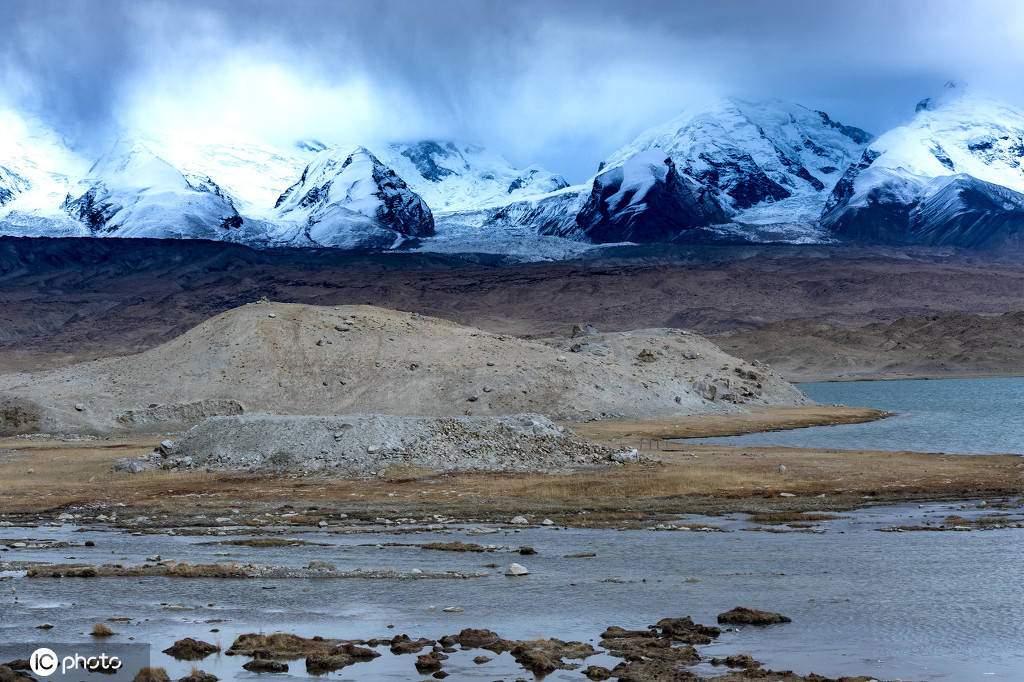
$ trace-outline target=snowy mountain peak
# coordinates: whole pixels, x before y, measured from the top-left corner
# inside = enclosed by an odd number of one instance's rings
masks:
[[[22,193],[30,187],[28,180],[6,167],[0,165],[0,208],[14,200],[17,195]]]
[[[173,166],[155,153],[143,142],[128,138],[120,138],[109,151],[98,159],[89,170],[83,182],[90,184],[96,181],[116,186],[141,188],[154,187],[183,190],[188,189],[188,184],[183,174]]]
[[[476,210],[554,191],[568,186],[568,182],[562,177],[537,166],[520,169],[514,167],[503,157],[479,145],[433,140],[421,140],[410,143],[395,143],[383,146],[378,150],[381,159],[401,176],[437,211],[446,212]]]
[[[736,99],[720,99],[708,104],[690,108],[665,124],[649,129],[609,157],[603,167],[612,167],[645,150],[659,149],[669,154],[680,171],[714,193],[719,202],[733,211],[735,221],[754,223],[813,221],[821,211],[827,196],[847,166],[858,157],[871,136],[863,130],[840,123],[824,113],[795,104],[776,100],[753,102]]]
[[[389,247],[407,237],[430,236],[434,230],[433,216],[427,204],[390,168],[364,146],[344,149],[329,149],[318,154],[303,171],[300,179],[280,196],[276,204],[280,218],[303,226],[304,233],[313,244],[327,246],[351,245]]]
[[[652,149],[640,152],[594,177],[590,198],[575,219],[579,232],[595,243],[620,242],[671,242],[687,229],[725,221],[725,214],[711,196],[692,181],[680,175],[672,159],[663,151]]]
[[[11,110],[0,110],[0,222],[24,225],[60,215],[59,206],[72,184],[87,168],[86,162],[70,150],[56,133],[40,122]]]
[[[1012,214],[1019,215],[1020,195],[1024,193],[1024,110],[965,91],[962,87],[947,87],[943,96],[928,100],[926,106],[919,106],[912,121],[885,133],[870,144],[858,161],[850,166],[833,192],[821,220],[837,233],[862,239],[880,238],[889,241],[915,241],[978,246],[980,234],[987,240],[1001,239],[990,219],[983,219],[988,228],[967,225],[968,218],[978,221],[995,206],[1013,206]],[[1007,198],[1001,187],[1018,196]],[[946,180],[953,175],[959,179],[953,184]],[[885,235],[876,232],[884,227]]]
[[[67,213],[83,223],[94,234],[105,236],[222,239],[227,237],[227,231],[241,227],[244,222],[230,201],[212,179],[205,177],[194,177],[191,183],[183,173],[155,153],[142,141],[122,137],[93,165],[74,193],[69,193],[61,206]]]
[[[967,85],[953,80],[945,82],[942,92],[938,96],[928,97],[923,99],[918,102],[915,109],[915,113],[925,110],[934,110],[940,107],[944,104],[964,96],[967,92]]]

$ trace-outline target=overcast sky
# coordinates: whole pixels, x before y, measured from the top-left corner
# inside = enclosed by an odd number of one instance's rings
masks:
[[[665,121],[687,105],[721,95],[794,100],[876,133],[907,120],[916,102],[952,78],[1024,107],[1024,2],[921,0],[647,2],[559,1],[292,1],[0,0],[0,98],[44,118],[87,154],[99,152],[120,131],[254,135],[280,145],[308,135],[342,143],[438,137],[474,141],[496,149],[516,164],[539,163],[578,182],[592,173],[599,161],[645,128]]]

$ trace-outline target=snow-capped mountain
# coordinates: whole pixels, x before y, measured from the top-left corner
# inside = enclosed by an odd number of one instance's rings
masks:
[[[181,136],[127,135],[90,167],[53,132],[24,116],[0,110],[0,234],[39,236],[109,236],[218,239],[262,246],[410,248],[448,252],[471,251],[515,254],[515,258],[562,258],[601,244],[630,242],[821,242],[844,238],[871,242],[944,244],[974,247],[1024,245],[1024,111],[948,88],[942,96],[920,101],[913,121],[874,140],[863,130],[837,122],[826,113],[779,101],[754,103],[729,99],[694,108],[643,134],[608,157],[595,176],[576,186],[535,165],[520,170],[484,147],[448,141],[332,146],[310,138],[282,148],[251,139],[196,140]]]
[[[187,176],[206,177],[212,178],[225,194],[230,196],[236,209],[245,216],[264,220],[271,219],[275,212],[275,205],[282,192],[294,183],[308,163],[327,146],[311,141],[303,141],[289,148],[283,149],[255,140],[245,139],[221,140],[214,142],[190,139],[146,137],[145,145]]]
[[[434,221],[430,208],[399,176],[363,146],[351,150],[329,149],[318,154],[302,173],[300,179],[280,196],[276,203],[280,221],[300,224],[303,234],[315,245],[336,247],[369,246],[388,248],[408,237],[425,237],[434,234]]]
[[[835,121],[826,113],[783,101],[750,102],[734,99],[721,99],[712,104],[685,111],[667,123],[648,130],[610,156],[603,167],[614,166],[642,151],[658,148],[669,154],[679,170],[713,192],[721,204],[729,209],[734,221],[754,224],[812,221],[818,217],[826,198],[846,167],[857,158],[872,136],[861,129]]]
[[[241,228],[244,222],[229,198],[212,179],[204,176],[188,178],[141,143],[122,138],[92,166],[73,192],[67,195],[63,207],[68,214],[82,222],[93,235],[131,237],[225,239],[229,231]]]
[[[500,155],[481,146],[447,141],[422,140],[413,143],[389,144],[373,148],[379,158],[405,180],[427,203],[434,211],[442,213],[481,209],[551,192],[568,186],[568,182],[562,177],[536,166],[518,170]]]
[[[42,234],[57,236],[72,236],[84,234],[86,230],[62,213],[59,206],[73,183],[88,167],[87,162],[68,149],[57,133],[39,122],[10,110],[0,110],[0,233],[8,225],[10,230],[29,235]]]
[[[0,206],[4,206],[12,201],[20,194],[29,188],[30,184],[25,178],[6,167],[0,165]]]
[[[834,121],[828,114],[783,101],[753,103],[729,98],[685,111],[667,123],[646,131],[602,162],[598,175],[582,185],[508,204],[487,214],[485,224],[492,227],[533,224],[539,232],[598,242],[675,240],[685,236],[686,228],[721,225],[699,233],[712,240],[739,241],[777,240],[795,242],[817,241],[823,237],[817,222],[829,194],[847,166],[858,158],[871,136],[863,130]],[[673,163],[676,189],[670,194],[683,204],[672,210],[683,219],[666,221],[666,212],[655,206],[661,201],[638,202],[633,211],[594,230],[591,224],[599,214],[594,197],[617,183],[617,177],[605,174],[649,153],[667,155]],[[641,161],[637,168],[649,165]]]
[[[600,173],[594,178],[589,198],[577,216],[574,233],[561,236],[581,236],[595,243],[622,242],[668,242],[674,240],[686,229],[725,222],[726,214],[711,193],[678,172],[671,158],[662,150],[652,149],[631,156],[622,163]]]
[[[1020,207],[1024,204],[1024,112],[1005,104],[971,94],[950,82],[941,97],[922,100],[912,121],[879,137],[864,150],[860,159],[850,165],[828,199],[821,222],[836,233],[846,237],[877,242],[943,244],[976,247],[1021,241]]]

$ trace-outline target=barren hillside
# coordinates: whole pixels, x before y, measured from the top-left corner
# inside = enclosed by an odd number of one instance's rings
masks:
[[[535,412],[555,418],[577,420],[612,415],[633,417],[739,411],[743,405],[797,405],[805,403],[803,395],[764,366],[752,366],[725,353],[701,336],[674,329],[650,329],[600,334],[583,332],[576,338],[538,342],[484,331],[435,318],[367,306],[322,307],[296,304],[254,303],[218,315],[165,344],[136,355],[92,361],[47,371],[0,376],[0,400],[8,432],[42,431],[101,432],[124,430],[158,431],[188,427],[207,416],[248,412],[291,414],[339,414],[377,412],[412,415],[487,415]]]

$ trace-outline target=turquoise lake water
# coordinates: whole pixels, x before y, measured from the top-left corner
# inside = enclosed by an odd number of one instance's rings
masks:
[[[875,408],[897,413],[897,416],[870,423],[809,428],[713,439],[699,439],[703,442],[732,445],[809,447],[826,448],[894,450],[979,454],[1007,453],[1024,454],[1024,378],[992,378],[986,379],[910,380],[889,381],[807,383],[798,385],[809,397],[822,404],[836,404]]]

